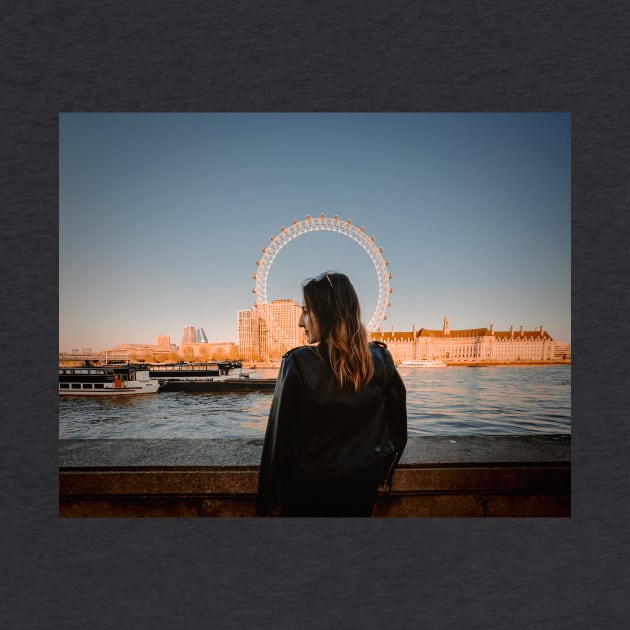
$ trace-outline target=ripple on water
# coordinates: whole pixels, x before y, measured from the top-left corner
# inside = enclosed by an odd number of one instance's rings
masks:
[[[493,435],[539,433],[571,433],[570,366],[548,366],[540,368],[530,367],[462,368],[422,369],[400,371],[407,389],[409,435]],[[59,398],[59,438],[97,439],[102,438],[261,438],[264,434],[272,397],[271,392],[201,393],[169,392],[129,398]]]

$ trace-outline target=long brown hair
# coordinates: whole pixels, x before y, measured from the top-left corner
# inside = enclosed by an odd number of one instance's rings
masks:
[[[355,289],[347,276],[341,273],[327,272],[305,282],[302,287],[305,304],[313,313],[319,326],[320,338],[328,349],[330,364],[339,388],[349,382],[355,391],[359,391],[372,379],[374,372],[374,365],[367,332],[361,320],[360,304]]]

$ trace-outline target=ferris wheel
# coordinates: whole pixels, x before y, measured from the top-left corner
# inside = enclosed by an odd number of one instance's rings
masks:
[[[366,235],[364,227],[357,227],[353,225],[352,220],[342,221],[337,214],[331,218],[327,217],[322,213],[319,217],[315,218],[308,214],[303,221],[294,220],[292,225],[288,227],[282,227],[280,233],[270,238],[270,244],[262,249],[263,257],[255,262],[259,270],[251,277],[256,280],[256,286],[251,291],[256,294],[256,307],[266,316],[268,325],[274,337],[279,341],[283,334],[275,324],[268,308],[267,287],[268,277],[273,261],[282,249],[291,241],[310,232],[323,231],[335,232],[351,239],[360,245],[370,258],[376,271],[378,282],[378,298],[376,307],[367,325],[367,330],[371,332],[376,330],[382,320],[387,319],[386,310],[391,304],[389,297],[393,290],[390,286],[391,274],[388,269],[389,262],[382,257],[382,248],[375,246],[375,237]]]

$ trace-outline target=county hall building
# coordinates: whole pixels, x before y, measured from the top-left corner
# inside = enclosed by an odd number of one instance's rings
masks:
[[[562,349],[544,329],[542,325],[532,330],[525,330],[522,325],[518,331],[512,326],[507,331],[497,331],[494,326],[472,329],[450,330],[448,316],[445,316],[442,330],[435,330],[423,328],[417,330],[414,325],[412,332],[378,331],[370,333],[370,339],[386,343],[395,361],[399,362],[407,360],[437,359],[450,363],[465,363],[485,361],[494,362],[533,362],[563,360],[570,360],[570,346],[562,343]],[[563,351],[561,355],[557,354],[559,350]]]

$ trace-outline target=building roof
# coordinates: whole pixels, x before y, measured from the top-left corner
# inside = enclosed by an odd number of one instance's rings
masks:
[[[500,340],[514,339],[545,340],[553,340],[547,331],[538,329],[534,330],[526,330],[514,329],[514,331],[494,331],[494,334],[487,326],[482,328],[451,330],[447,336],[442,329],[436,330],[422,328],[417,331],[416,336],[423,338],[438,338],[445,339],[479,337],[493,337]],[[392,343],[395,341],[413,341],[414,337],[414,333],[410,331],[387,332],[383,331],[376,331],[369,334],[371,339],[380,340]]]
[[[383,331],[375,331],[370,333],[370,338],[374,340],[384,341],[386,343],[389,341],[391,343],[395,341],[413,341],[414,337],[414,333],[412,332],[402,331],[398,332],[392,331],[387,332]]]
[[[516,338],[524,339],[522,338],[531,339],[538,339],[536,340],[545,339],[552,340],[552,338],[547,331],[533,330],[524,330],[522,335],[520,329],[512,331],[495,331],[494,336],[499,339],[507,339]]]
[[[423,328],[418,331],[418,337],[447,338],[459,338],[468,337],[491,336],[491,331],[487,328],[466,329],[456,330],[450,330],[449,335],[445,334],[443,330],[431,330]]]

